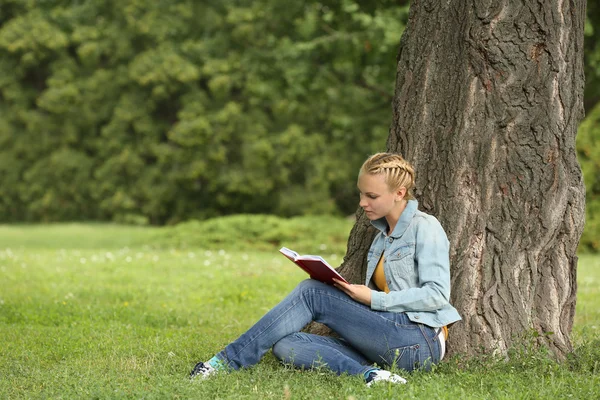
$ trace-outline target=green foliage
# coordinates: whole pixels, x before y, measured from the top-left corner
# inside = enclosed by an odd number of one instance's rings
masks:
[[[582,256],[578,275],[579,291],[575,324],[576,351],[564,362],[553,361],[544,350],[530,347],[530,340],[511,351],[511,359],[505,360],[489,355],[469,360],[456,356],[447,359],[431,373],[417,372],[406,375],[409,385],[397,386],[382,384],[367,389],[360,377],[338,376],[323,370],[301,371],[281,366],[270,353],[255,367],[199,382],[189,382],[187,374],[196,361],[207,359],[240,334],[288,293],[306,274],[272,249],[267,252],[237,251],[237,242],[221,243],[221,252],[191,247],[182,251],[155,240],[158,232],[173,229],[107,225],[60,225],[0,226],[0,280],[3,284],[0,293],[0,399],[77,398],[139,398],[304,399],[350,398],[371,399],[497,399],[596,398],[600,381],[600,349],[597,332],[600,322],[598,290],[600,257],[590,255]],[[258,235],[275,228],[278,222],[264,218],[264,228],[252,231]],[[335,243],[314,241],[311,247],[335,247]],[[148,242],[161,245],[148,247]]]
[[[201,221],[192,221],[179,224],[174,227],[167,227],[158,232],[149,242],[156,246],[167,246],[181,249],[192,248],[202,248],[218,250],[225,248],[233,248],[240,251],[270,250],[275,252],[283,246],[291,248],[301,253],[324,254],[345,254],[348,234],[354,222],[353,220],[330,217],[305,216],[286,219],[270,215],[234,215]]]
[[[586,222],[580,245],[580,250],[598,252],[600,249],[600,121],[600,6],[594,2],[588,2],[587,9],[587,17],[585,29],[585,64],[586,82],[585,97],[586,117],[579,127],[577,139],[577,147],[578,157],[582,167],[586,190]]]
[[[385,146],[395,71],[395,56],[409,6],[389,1],[374,4],[359,1],[282,3],[277,0],[200,2],[176,1],[104,0],[68,2],[63,0],[4,1],[0,7],[0,145],[0,221],[113,220],[123,222],[162,224],[234,213],[276,213],[280,215],[351,213],[356,207],[354,183],[357,169],[366,155]]]
[[[584,177],[586,192],[586,222],[580,245],[581,250],[591,250],[596,252],[600,250],[600,238],[599,234],[600,230],[600,104],[598,104],[588,115],[579,128],[577,140],[577,149]]]
[[[600,100],[600,4],[592,1],[588,1],[586,7],[587,16],[585,25],[584,56],[584,62],[586,81],[584,97],[586,112],[589,112]]]

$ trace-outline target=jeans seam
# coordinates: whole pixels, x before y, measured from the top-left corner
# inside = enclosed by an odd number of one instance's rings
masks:
[[[433,339],[429,338],[425,331],[424,326],[423,324],[419,324],[419,326],[424,337],[428,345],[432,359],[433,364],[435,364],[439,363],[439,353],[436,357],[436,353],[434,351],[432,340]]]

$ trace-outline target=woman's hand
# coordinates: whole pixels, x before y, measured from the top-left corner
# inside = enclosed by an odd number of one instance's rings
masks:
[[[362,285],[348,284],[340,280],[334,279],[334,286],[345,293],[353,299],[363,304],[370,306],[371,304],[371,290],[368,286]]]

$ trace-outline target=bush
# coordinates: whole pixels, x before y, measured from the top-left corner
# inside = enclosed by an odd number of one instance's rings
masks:
[[[271,250],[275,251],[284,246],[292,249],[300,253],[327,254],[345,254],[348,235],[353,224],[352,220],[333,217],[312,216],[308,217],[283,218],[270,215],[233,215],[201,221],[192,221],[179,224],[173,227],[166,227],[155,234],[150,244],[160,247],[219,249],[252,250]]]

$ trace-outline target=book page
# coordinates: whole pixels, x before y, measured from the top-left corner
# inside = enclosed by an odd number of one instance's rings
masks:
[[[289,258],[291,258],[295,260],[309,260],[320,261],[327,265],[331,267],[321,256],[315,255],[300,255],[296,252],[292,250],[285,247],[282,247],[279,251]]]
[[[281,253],[285,255],[285,256],[294,260],[299,256],[296,252],[285,247],[282,247],[280,250]]]

